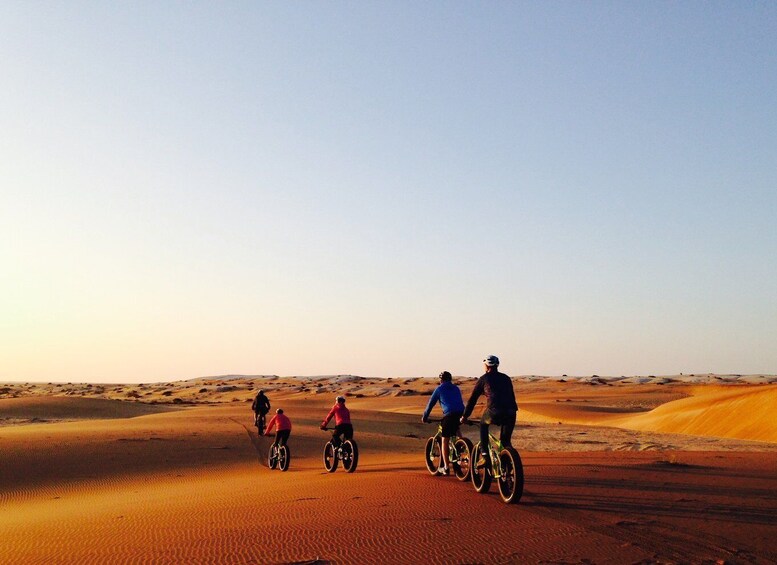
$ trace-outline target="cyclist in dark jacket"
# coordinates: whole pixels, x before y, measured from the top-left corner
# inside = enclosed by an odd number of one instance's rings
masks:
[[[481,417],[480,434],[480,442],[481,455],[488,460],[489,424],[501,425],[500,440],[505,447],[511,446],[511,436],[515,426],[517,410],[518,409],[512,383],[510,377],[498,371],[499,361],[498,357],[491,355],[484,359],[485,372],[478,380],[471,394],[460,421],[465,423],[475,406],[479,397],[485,393],[487,400],[487,405]]]
[[[265,415],[270,411],[270,402],[263,390],[259,390],[252,404],[252,409],[255,414],[255,425],[259,424],[261,418],[263,428],[264,419]],[[260,430],[261,434],[265,430]]]

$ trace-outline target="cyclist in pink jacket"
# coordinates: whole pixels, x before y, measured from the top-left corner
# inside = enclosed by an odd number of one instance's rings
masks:
[[[349,409],[345,405],[346,399],[342,396],[336,396],[336,402],[320,426],[321,429],[325,429],[330,420],[335,417],[335,425],[332,442],[336,449],[341,443],[341,436],[348,440],[353,438],[353,428],[351,422]]]
[[[276,426],[276,433],[273,445],[286,445],[291,431],[292,425],[290,419],[286,416],[284,414],[282,409],[278,408],[276,411],[276,415],[271,419],[267,426],[267,429],[264,435],[269,436],[272,429]]]

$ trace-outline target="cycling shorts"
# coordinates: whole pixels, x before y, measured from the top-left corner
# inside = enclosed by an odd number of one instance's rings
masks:
[[[462,415],[462,412],[451,412],[441,418],[442,434],[445,437],[451,437],[457,435],[460,423],[460,419]]]

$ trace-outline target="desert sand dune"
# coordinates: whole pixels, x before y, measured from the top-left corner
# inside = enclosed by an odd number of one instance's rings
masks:
[[[612,425],[636,429],[662,432],[737,438],[773,442],[777,442],[777,419],[772,415],[777,404],[777,387],[718,387],[707,386],[690,388],[691,397],[671,402],[660,406],[648,413],[613,421]]]
[[[0,417],[7,422],[12,421],[16,423],[28,423],[34,421],[49,421],[126,418],[168,411],[175,408],[166,406],[124,402],[116,400],[93,398],[54,396],[28,396],[9,399],[0,399]]]
[[[0,426],[0,563],[418,563],[626,563],[775,562],[777,555],[772,542],[777,520],[777,444],[613,428],[610,418],[659,418],[645,424],[645,429],[662,428],[661,408],[672,414],[691,413],[696,401],[739,411],[742,420],[757,421],[757,413],[774,405],[774,387],[684,387],[644,385],[593,386],[583,383],[515,382],[522,408],[513,441],[522,452],[526,476],[525,494],[519,505],[505,506],[496,494],[482,495],[452,477],[431,477],[422,463],[423,444],[436,427],[418,421],[435,380],[297,379],[232,377],[174,383],[84,389],[90,403],[75,396],[76,385],[55,397],[46,386],[0,401],[0,418],[40,419],[35,423]],[[338,392],[347,388],[361,454],[357,473],[325,473],[320,454],[328,435],[317,428]],[[273,407],[283,407],[293,422],[290,471],[270,471],[264,462],[271,438],[257,437],[248,403],[259,385],[269,391]],[[527,422],[526,415],[533,410],[549,422]],[[557,424],[555,417],[566,417],[571,423]],[[477,430],[465,427],[465,433],[474,438]],[[474,381],[463,381],[466,395]],[[711,420],[702,431],[715,430]]]

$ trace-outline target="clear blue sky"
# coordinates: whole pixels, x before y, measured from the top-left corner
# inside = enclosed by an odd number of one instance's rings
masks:
[[[508,374],[663,374],[683,372],[777,373],[777,4],[770,2],[315,3],[311,2],[2,2],[0,17],[0,380],[154,381],[230,373],[403,375],[480,374],[484,355],[498,354]]]

